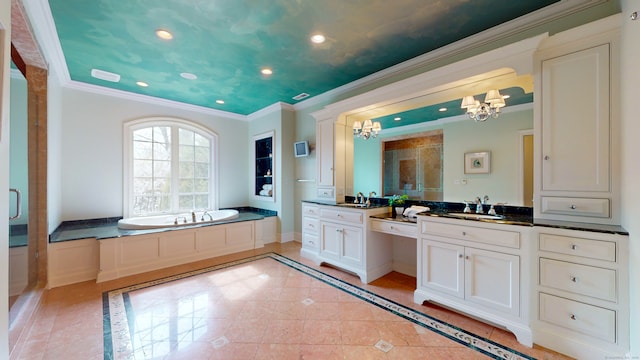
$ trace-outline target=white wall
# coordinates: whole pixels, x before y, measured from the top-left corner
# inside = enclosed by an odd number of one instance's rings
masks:
[[[261,198],[253,196],[253,178],[250,179],[247,190],[250,206],[277,211],[278,219],[277,231],[280,236],[280,240],[286,242],[294,239],[294,225],[293,204],[294,194],[292,190],[295,166],[293,152],[293,148],[295,125],[295,116],[293,112],[288,110],[282,110],[278,105],[251,116],[249,128],[249,138],[274,130],[274,170],[275,181],[274,188],[274,198]],[[254,165],[250,160],[248,166],[249,175],[253,177]],[[252,160],[253,143],[248,141],[248,150]]]
[[[246,166],[246,161],[249,157],[247,146],[248,132],[248,123],[234,119],[219,117],[163,106],[64,88],[62,88],[60,173],[61,181],[61,220],[73,220],[123,216],[122,194],[123,190],[123,122],[140,118],[165,116],[194,121],[210,129],[218,134],[219,168],[219,207],[243,206],[247,204],[247,185],[250,178]]]
[[[0,0],[0,204],[7,204],[9,200],[9,153],[10,85],[10,70],[11,4],[11,0]],[[6,309],[0,312],[0,358],[5,359],[9,358],[8,341],[8,298],[8,231],[8,221],[3,220],[9,217],[9,206],[0,206],[0,229],[0,309]]]
[[[640,68],[638,60],[640,56],[640,49],[638,41],[640,37],[640,20],[631,21],[629,15],[635,11],[640,11],[640,1],[634,0],[622,0],[622,15],[621,72],[621,87],[622,145],[622,184],[621,188],[622,208],[622,226],[630,232],[629,242],[630,246],[629,256],[630,272],[629,276],[630,288],[630,325],[631,353],[637,357],[640,356],[640,305],[640,223],[637,218],[640,213],[640,163],[637,158],[640,153],[640,142],[638,138],[640,134],[640,121],[638,121],[638,94],[640,94]]]

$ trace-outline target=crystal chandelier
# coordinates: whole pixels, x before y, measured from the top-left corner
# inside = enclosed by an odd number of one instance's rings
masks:
[[[462,100],[461,108],[466,108],[467,110],[466,114],[472,119],[477,122],[485,122],[489,117],[496,118],[499,116],[500,108],[506,106],[504,99],[497,89],[494,90],[489,90],[486,94],[484,102],[481,103],[472,96],[465,96]]]
[[[369,119],[366,119],[363,124],[359,121],[354,121],[353,128],[354,136],[364,138],[362,139],[366,140],[370,138],[375,138],[381,130],[381,125],[379,121],[373,122]]]

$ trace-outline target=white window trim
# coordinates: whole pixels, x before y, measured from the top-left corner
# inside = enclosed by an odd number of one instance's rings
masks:
[[[127,121],[123,123],[123,218],[129,218],[133,212],[133,190],[132,186],[133,162],[131,161],[132,151],[132,137],[133,131],[142,128],[153,126],[176,126],[203,134],[211,140],[210,154],[211,164],[211,170],[209,186],[210,202],[213,210],[219,209],[219,165],[218,134],[210,129],[195,122],[179,118],[165,117],[152,117]]]

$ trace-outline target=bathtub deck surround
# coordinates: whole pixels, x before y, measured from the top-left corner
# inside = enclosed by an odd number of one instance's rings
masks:
[[[234,209],[238,212],[236,217],[209,223],[199,223],[195,225],[136,230],[119,229],[118,224],[119,218],[97,219],[64,223],[50,236],[49,253],[49,287],[56,287],[89,280],[99,282],[206,259],[252,249],[261,248],[264,244],[276,241],[276,211],[247,207]]]

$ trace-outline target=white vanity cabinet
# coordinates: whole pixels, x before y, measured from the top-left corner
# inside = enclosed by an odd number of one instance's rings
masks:
[[[624,235],[540,227],[536,229],[538,248],[536,260],[538,264],[536,297],[537,307],[537,317],[534,328],[534,341],[540,345],[580,359],[624,358],[629,346],[628,281],[627,271],[628,263],[628,237]]]
[[[318,252],[320,242],[319,241],[320,228],[319,217],[320,211],[318,206],[313,204],[303,203],[302,206],[302,243],[301,254],[307,254],[307,257],[314,257]]]
[[[527,227],[425,216],[418,217],[417,267],[417,288],[414,294],[414,302],[433,301],[486,321],[504,326],[515,334],[519,342],[532,347],[532,334],[529,326],[528,297],[529,280],[527,276],[530,265],[529,256],[531,252],[529,248],[531,227]]]
[[[619,141],[618,110],[618,31],[604,26],[609,23],[599,21],[598,25],[591,24],[556,35],[547,41],[537,55],[539,70],[535,83],[535,92],[541,100],[535,104],[539,111],[535,111],[537,180],[536,217],[549,219],[609,224],[619,224],[617,165]]]
[[[358,275],[363,283],[368,283],[392,271],[392,245],[386,236],[371,230],[369,216],[388,212],[387,207],[369,208],[351,208],[333,205],[321,205],[314,203],[303,202],[302,209],[303,226],[301,256],[312,260],[318,264],[327,263]]]

